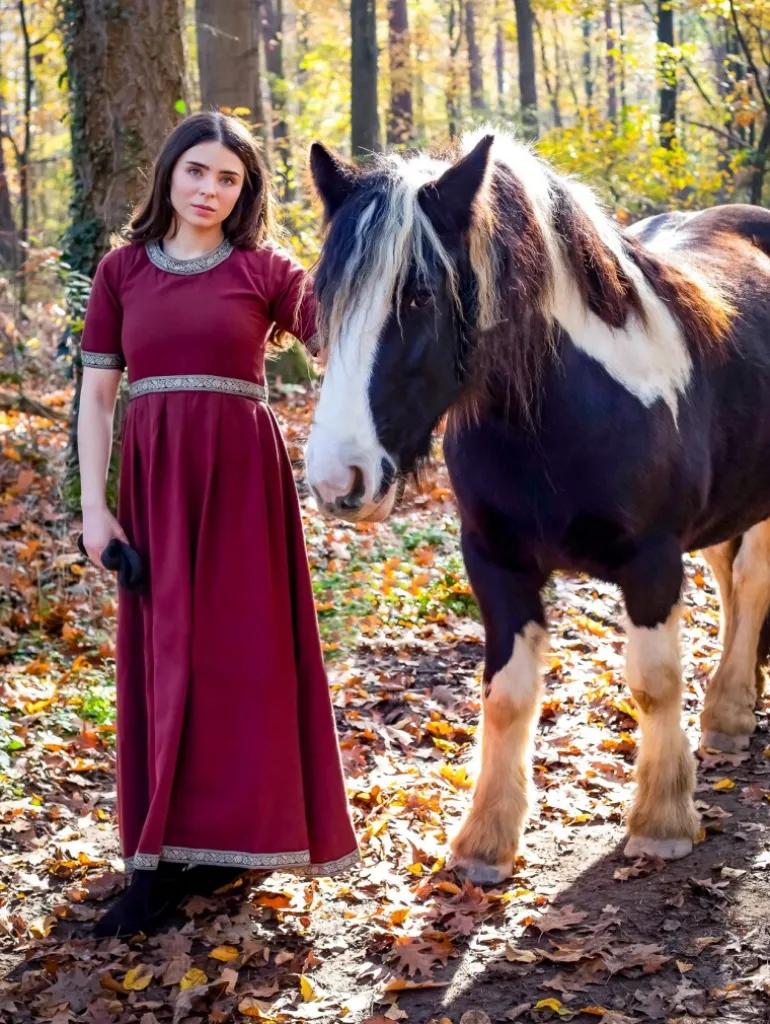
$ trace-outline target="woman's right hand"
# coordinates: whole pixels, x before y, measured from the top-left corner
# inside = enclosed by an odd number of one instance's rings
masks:
[[[83,511],[83,543],[90,560],[100,568],[104,568],[101,561],[101,555],[111,540],[116,538],[128,544],[127,537],[116,519],[106,507],[97,510]]]

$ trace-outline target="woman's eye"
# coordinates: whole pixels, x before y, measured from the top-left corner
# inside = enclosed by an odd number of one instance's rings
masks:
[[[235,182],[236,181],[232,178],[228,177],[222,179],[223,184],[230,185],[234,184]]]
[[[197,175],[201,174],[199,168],[192,167],[188,169],[190,174]]]

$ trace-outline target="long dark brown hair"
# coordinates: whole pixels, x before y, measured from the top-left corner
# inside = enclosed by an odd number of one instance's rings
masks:
[[[123,234],[124,240],[137,245],[161,241],[175,224],[177,217],[170,200],[172,172],[177,162],[186,151],[202,142],[217,141],[240,159],[245,169],[245,178],[240,195],[232,211],[222,224],[224,235],[236,248],[253,249],[263,243],[273,232],[273,215],[268,172],[255,140],[245,124],[233,117],[213,110],[188,116],[171,131],[155,161],[145,192]]]

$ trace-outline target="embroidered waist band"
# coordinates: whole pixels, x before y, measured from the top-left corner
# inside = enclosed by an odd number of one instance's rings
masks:
[[[250,398],[257,401],[267,403],[268,399],[268,388],[263,385],[241,379],[211,375],[173,375],[169,376],[148,377],[137,380],[129,384],[129,394],[131,399],[147,394],[163,392],[192,391],[214,392]]]

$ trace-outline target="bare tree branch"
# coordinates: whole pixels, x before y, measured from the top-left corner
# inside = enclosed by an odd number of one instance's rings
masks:
[[[689,61],[685,59],[683,65],[685,72],[695,86],[700,95],[711,109],[716,111],[716,107],[714,103],[706,93],[692,69]]]
[[[703,122],[688,118],[683,116],[681,119],[682,122],[694,127],[698,127],[709,131],[723,138],[732,145],[741,148],[746,148],[746,142],[738,136],[723,128]]]
[[[743,16],[748,24],[754,31],[756,35],[759,48],[762,59],[766,65],[770,65],[770,61],[765,46],[765,41],[763,37],[762,31],[760,26],[756,25],[745,11],[743,11]]]
[[[0,411],[16,410],[57,422],[68,423],[69,415],[59,410],[48,407],[27,396],[22,392],[14,393],[0,390]]]
[[[732,21],[735,29],[737,39],[743,51],[745,57],[754,75],[755,79],[765,111],[770,115],[770,103],[762,83],[760,74],[754,61],[753,56],[744,36],[740,26],[734,0],[729,0]]]
[[[21,163],[22,155],[14,136],[6,129],[0,127],[0,138],[5,138],[10,142],[14,151],[15,157],[18,163]]]
[[[48,31],[42,36],[36,40],[30,42],[30,47],[33,48],[39,46],[49,37],[55,33],[53,28]]]

